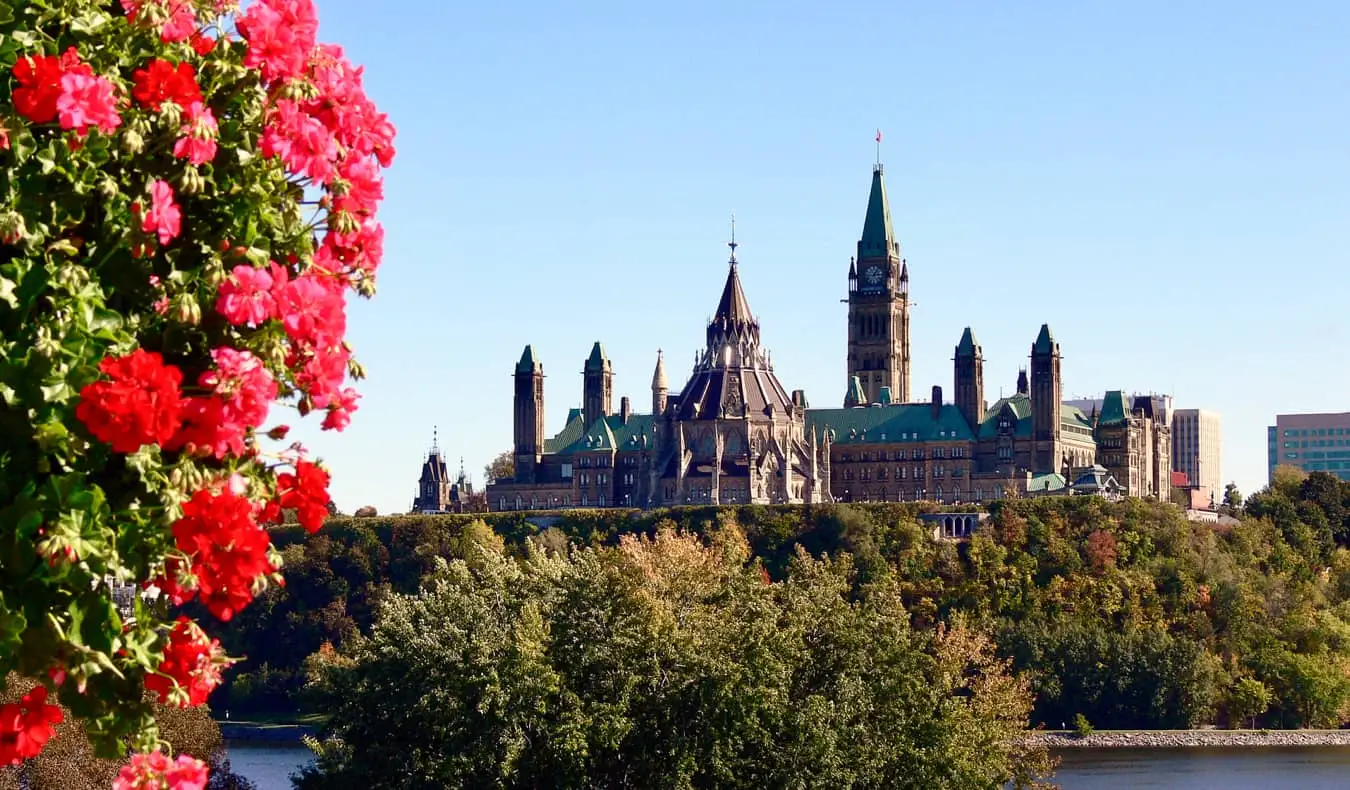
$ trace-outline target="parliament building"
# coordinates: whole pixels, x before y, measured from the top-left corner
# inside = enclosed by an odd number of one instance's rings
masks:
[[[1168,498],[1171,484],[1170,428],[1150,398],[1111,391],[1090,414],[1063,401],[1060,348],[1048,325],[1042,325],[1030,347],[1030,369],[1019,371],[1015,393],[990,404],[985,399],[983,352],[971,328],[966,328],[955,347],[951,398],[935,385],[927,402],[914,402],[911,391],[909,272],[892,224],[881,164],[874,168],[862,234],[848,271],[847,379],[842,408],[810,408],[803,390],[789,390],[779,381],[738,275],[734,239],[725,283],[692,372],[679,391],[671,391],[663,356],[657,352],[649,412],[637,413],[626,396],[613,408],[613,367],[598,341],[583,366],[583,407],[571,410],[561,431],[549,436],[544,423],[544,367],[531,346],[526,345],[514,372],[514,479],[495,481],[485,493],[493,511],[715,504],[892,501],[979,502],[1010,497],[1073,494]]]

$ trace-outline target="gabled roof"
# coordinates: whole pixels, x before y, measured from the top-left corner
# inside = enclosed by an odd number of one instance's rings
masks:
[[[655,416],[648,414],[631,414],[626,424],[621,415],[612,415],[596,420],[588,427],[584,426],[584,422],[579,410],[575,410],[562,432],[545,442],[545,454],[566,456],[587,452],[611,451],[620,452],[627,450],[641,449],[645,437],[647,449],[655,449],[656,444],[654,434]]]
[[[898,245],[895,239],[888,199],[883,177],[883,168],[879,164],[874,167],[864,226],[858,249],[859,257],[878,257],[898,253]]]
[[[1030,397],[1025,394],[1017,394],[998,400],[986,410],[984,419],[979,427],[979,437],[984,438],[991,438],[998,434],[998,421],[1005,408],[1009,411],[1015,421],[1014,430],[1014,437],[1024,438],[1032,435],[1032,410]]]
[[[958,440],[970,441],[972,437],[970,429],[958,408],[950,404],[941,406],[935,420],[932,404],[905,404],[862,408],[819,409],[806,411],[806,429],[832,433],[831,439],[834,444],[888,443]]]

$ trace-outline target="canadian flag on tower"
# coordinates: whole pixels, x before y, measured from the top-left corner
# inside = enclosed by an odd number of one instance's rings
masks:
[[[882,141],[882,134],[880,129],[878,129],[876,133],[876,142],[879,143]]]

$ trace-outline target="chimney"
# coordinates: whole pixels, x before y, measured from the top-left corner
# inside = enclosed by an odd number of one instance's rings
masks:
[[[631,413],[631,404],[629,396],[624,396],[621,398],[620,411],[621,420],[622,424],[628,424]]]
[[[939,419],[943,402],[943,395],[941,386],[935,385],[932,388],[932,393],[931,406],[932,416],[935,421]]]

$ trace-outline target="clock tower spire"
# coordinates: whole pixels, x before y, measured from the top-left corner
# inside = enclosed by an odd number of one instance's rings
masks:
[[[901,256],[900,246],[894,230],[884,178],[884,167],[879,161],[874,168],[862,235],[857,245],[856,261],[850,261],[848,301],[848,381],[858,380],[868,403],[879,402],[882,388],[888,388],[893,402],[910,402],[909,283],[907,263]]]

